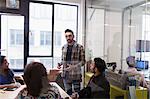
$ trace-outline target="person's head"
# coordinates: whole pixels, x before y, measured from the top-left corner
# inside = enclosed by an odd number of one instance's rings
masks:
[[[72,30],[68,29],[66,29],[65,32],[65,36],[68,43],[72,43],[74,40],[74,34]]]
[[[128,56],[126,59],[126,61],[129,67],[135,67],[136,63],[135,60],[135,56]]]
[[[106,68],[106,64],[104,60],[98,57],[96,58],[94,58],[94,60],[91,65],[90,68],[93,73],[97,73],[98,72],[103,73],[104,72]]]
[[[6,56],[1,55],[0,60],[0,68],[6,70],[4,69],[8,69],[9,68],[9,64],[7,60]]]
[[[47,74],[46,69],[42,63],[38,62],[32,62],[30,63],[26,66],[26,67],[24,71],[24,75],[23,77],[25,82],[27,86],[27,88],[28,94],[33,95],[31,96],[38,97],[40,94],[41,90],[43,86],[42,83],[43,83],[42,81],[44,77],[47,77]]]

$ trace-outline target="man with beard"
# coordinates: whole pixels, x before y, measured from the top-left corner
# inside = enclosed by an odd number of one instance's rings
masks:
[[[94,74],[90,79],[89,83],[88,83],[87,87],[90,87],[91,91],[91,93],[90,98],[94,98],[95,99],[95,98],[102,99],[109,99],[110,97],[109,93],[110,91],[110,85],[106,78],[105,77],[105,73],[104,75],[106,67],[105,61],[100,58],[94,58],[94,60],[91,64],[90,68],[91,72],[95,73]]]
[[[58,68],[60,69],[62,65],[63,71],[62,76],[64,85],[65,87],[65,89],[69,95],[72,95],[73,91],[78,92],[80,91],[80,83],[82,78],[81,71],[81,65],[82,67],[85,63],[85,51],[82,45],[78,44],[74,39],[74,34],[72,30],[68,29],[65,30],[65,36],[67,41],[67,45],[66,43],[62,48],[62,59],[61,63],[58,63]],[[71,89],[75,88],[74,89],[74,90]]]

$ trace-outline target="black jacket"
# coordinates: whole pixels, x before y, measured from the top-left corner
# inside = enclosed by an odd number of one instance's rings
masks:
[[[91,87],[91,98],[105,99],[109,99],[110,97],[110,84],[109,83],[103,74],[99,74],[101,75],[95,76],[93,75],[90,80],[87,86],[87,87]]]

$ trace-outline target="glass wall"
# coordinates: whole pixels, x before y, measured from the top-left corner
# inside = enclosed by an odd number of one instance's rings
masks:
[[[90,59],[94,57],[99,57],[97,56],[104,57],[104,49],[103,51],[104,45],[104,9],[94,8],[90,7],[88,8],[87,21],[88,27],[86,39],[86,44],[87,50],[86,48],[87,55],[89,58]]]
[[[150,14],[149,8],[150,4],[144,0],[137,0],[117,1],[105,0],[101,2],[97,0],[93,1],[92,0],[88,0],[87,5],[87,27],[86,50],[90,53],[86,55],[88,56],[86,57],[91,57],[93,58],[97,56],[104,58],[107,62],[117,62],[117,70],[121,69],[123,70],[127,68],[126,59],[127,56],[131,55],[136,57],[136,59],[146,60],[149,61],[149,39],[150,32],[149,27],[150,22],[149,21],[149,12]],[[138,45],[138,42],[143,42],[141,43],[145,45]],[[139,51],[138,46],[140,46],[142,51]],[[95,46],[96,48],[93,47]]]
[[[115,73],[123,73],[130,68],[128,66],[127,64],[126,59],[128,56],[135,56],[135,66],[136,72],[141,74],[143,79],[148,82],[150,81],[150,77],[149,75],[150,71],[149,66],[150,68],[150,36],[149,38],[150,32],[150,1],[148,0],[124,0],[126,1],[120,0],[88,0],[86,4],[87,4],[87,18],[86,22],[87,26],[86,25],[87,32],[86,37],[86,50],[88,54],[86,56],[89,60],[97,56],[102,58],[107,62],[105,63],[110,63],[115,62],[117,67],[115,70]],[[143,97],[146,95],[143,90],[142,93]],[[97,12],[98,10],[101,11],[99,15]],[[103,20],[105,21],[100,21]]]

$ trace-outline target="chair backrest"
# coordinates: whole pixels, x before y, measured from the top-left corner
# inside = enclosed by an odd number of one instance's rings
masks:
[[[137,87],[140,86],[141,78],[142,77],[138,74],[126,73],[125,73],[127,76],[127,88],[129,86],[133,86]]]
[[[122,89],[126,89],[126,84],[127,76],[123,74],[119,74],[111,71],[109,70],[105,72],[105,75],[107,79],[110,83],[110,84],[118,87]]]
[[[124,90],[124,89],[128,89],[129,86],[139,86],[140,84],[140,75],[135,75],[128,73],[119,74],[108,70],[109,71],[106,71],[105,75],[107,79],[110,83],[110,84],[118,87]]]

